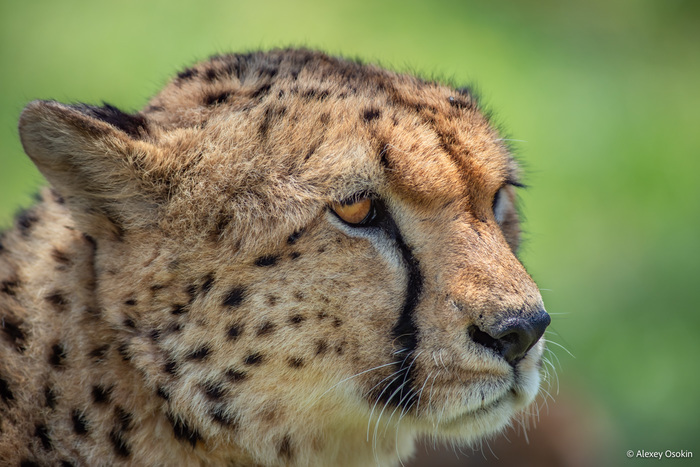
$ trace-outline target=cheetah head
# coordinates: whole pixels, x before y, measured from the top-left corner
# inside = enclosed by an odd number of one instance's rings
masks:
[[[212,455],[246,458],[265,464],[286,463],[313,464],[320,454],[361,459],[366,451],[378,461],[410,453],[413,438],[424,434],[467,443],[501,430],[517,412],[530,405],[539,389],[544,330],[550,322],[537,287],[517,258],[519,223],[515,207],[515,190],[520,184],[517,164],[470,92],[305,50],[279,50],[265,53],[219,56],[181,72],[141,113],[126,114],[110,106],[65,105],[46,101],[30,103],[21,118],[21,135],[26,151],[70,207],[76,226],[97,239],[95,292],[105,321],[133,365],[142,372],[144,386],[162,398],[162,410],[193,446]]]

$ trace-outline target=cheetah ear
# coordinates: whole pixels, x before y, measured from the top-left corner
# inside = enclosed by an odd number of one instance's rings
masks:
[[[160,158],[159,149],[143,139],[148,137],[148,123],[142,116],[126,114],[111,106],[96,107],[85,105],[66,105],[51,101],[32,101],[22,112],[19,125],[20,137],[25,151],[49,182],[67,202],[79,228],[93,235],[109,233],[118,235],[125,227],[142,224],[153,217],[152,212],[159,203],[157,191],[153,181],[158,171],[157,162]]]

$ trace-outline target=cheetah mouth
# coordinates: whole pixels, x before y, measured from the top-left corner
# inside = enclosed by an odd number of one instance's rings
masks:
[[[454,402],[444,407],[433,406],[433,409],[439,414],[438,421],[433,418],[433,414],[427,417],[433,421],[433,427],[437,426],[447,435],[457,433],[461,438],[465,432],[470,436],[474,434],[487,434],[496,432],[506,425],[513,416],[525,409],[533,402],[539,390],[541,378],[536,362],[539,358],[534,359],[528,358],[526,364],[517,365],[509,377],[483,374],[482,377],[447,381],[443,383],[445,388],[450,388],[443,401],[447,403],[451,398]]]

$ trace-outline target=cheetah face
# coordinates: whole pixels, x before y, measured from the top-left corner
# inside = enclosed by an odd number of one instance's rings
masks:
[[[274,442],[279,456],[290,456],[303,440],[320,447],[331,433],[360,433],[359,438],[422,433],[469,441],[500,430],[514,414],[532,402],[539,388],[544,329],[550,323],[536,286],[516,257],[519,235],[514,189],[520,185],[517,166],[471,94],[371,67],[301,51],[280,51],[262,55],[218,57],[183,72],[141,113],[129,116],[113,110],[39,103],[25,111],[22,124],[47,138],[23,139],[28,153],[72,207],[78,225],[98,239],[96,269],[103,274],[97,286],[106,319],[121,335],[125,351],[173,417],[202,439],[216,440],[216,446],[243,443],[263,460],[266,445]],[[42,156],[49,149],[72,155],[61,165]]]

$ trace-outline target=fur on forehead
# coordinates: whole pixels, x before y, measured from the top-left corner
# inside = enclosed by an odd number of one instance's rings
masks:
[[[378,172],[380,164],[394,192],[426,205],[482,195],[468,192],[471,185],[486,186],[488,199],[504,181],[513,162],[471,96],[437,84],[305,50],[288,50],[217,57],[181,72],[143,112],[162,129],[162,143],[180,151],[184,146],[190,154],[184,159],[197,161],[197,177],[182,177],[172,200],[200,200],[194,206],[206,209],[216,205],[232,225],[250,224],[253,218],[263,220],[268,233],[278,228],[280,222],[288,225],[278,235],[303,224],[304,219],[348,191],[366,189],[381,191],[385,176]],[[190,220],[220,222],[202,213],[192,216]],[[295,195],[293,199],[280,197],[291,190]],[[465,180],[467,172],[479,180]],[[171,203],[170,209],[179,211],[178,203]]]

